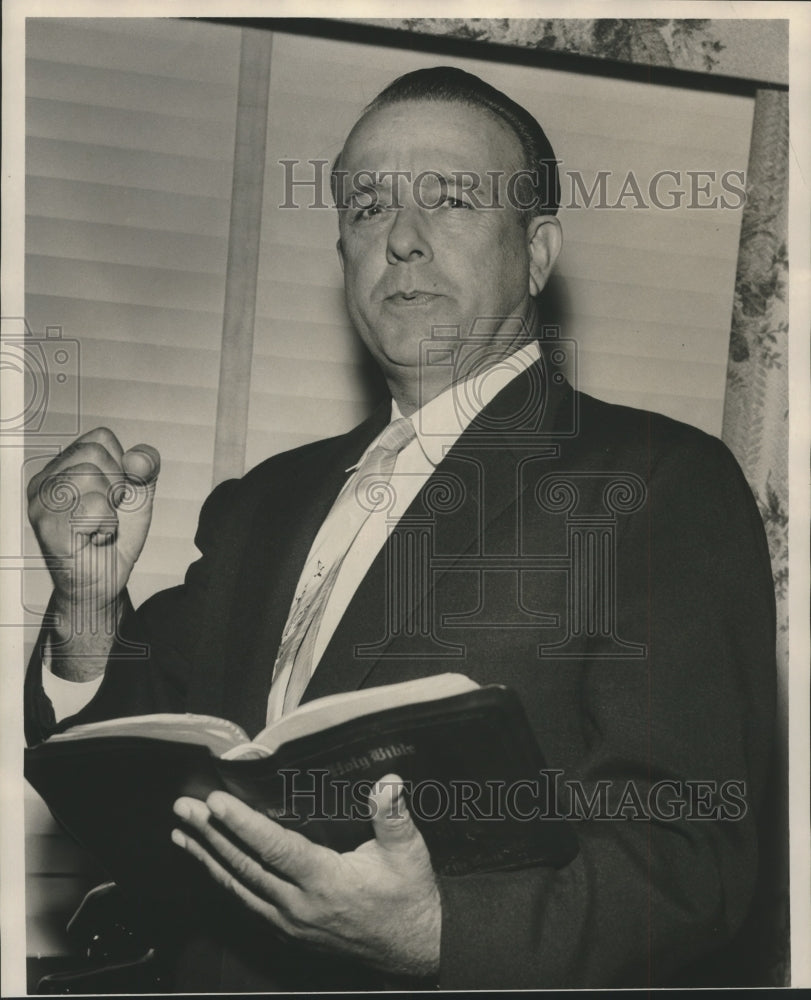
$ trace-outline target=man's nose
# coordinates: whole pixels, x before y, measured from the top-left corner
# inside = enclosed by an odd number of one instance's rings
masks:
[[[389,231],[387,243],[387,259],[389,263],[410,262],[431,260],[433,255],[427,231],[427,220],[423,218],[421,209],[413,206],[399,208],[393,213],[394,220]]]

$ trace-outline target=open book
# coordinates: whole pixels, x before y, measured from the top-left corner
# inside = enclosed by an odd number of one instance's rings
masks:
[[[556,815],[543,758],[518,696],[498,684],[481,687],[462,674],[444,674],[398,684],[343,693],[304,704],[251,739],[232,722],[199,715],[175,714],[136,716],[77,726],[25,751],[25,774],[64,828],[104,864],[113,880],[151,899],[196,892],[203,878],[200,868],[169,840],[176,822],[171,805],[180,794],[204,798],[215,789],[225,789],[269,817],[339,851],[351,851],[373,836],[367,796],[374,782],[394,772],[404,780],[407,801],[440,875],[455,875],[536,865],[563,866],[578,852],[572,828]]]
[[[446,673],[401,683],[334,694],[302,705],[265,728],[252,741],[241,727],[227,720],[205,715],[165,713],[126,717],[78,725],[50,738],[50,743],[109,736],[131,736],[205,745],[216,755],[226,759],[257,758],[270,756],[284,743],[357,718],[400,706],[424,703],[478,689],[478,685],[464,674]]]

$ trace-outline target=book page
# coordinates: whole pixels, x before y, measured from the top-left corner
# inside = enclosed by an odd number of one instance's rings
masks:
[[[88,738],[131,736],[205,745],[216,755],[220,756],[233,747],[248,740],[248,736],[240,726],[223,719],[190,713],[157,713],[147,715],[127,717],[79,725],[51,737],[49,742],[65,742]]]
[[[398,706],[421,703],[436,700],[476,689],[479,685],[464,674],[447,673],[396,684],[328,696],[305,704],[260,732],[254,741],[254,745],[260,744],[272,753],[285,742],[360,717]],[[239,747],[223,756],[230,757],[244,756]]]

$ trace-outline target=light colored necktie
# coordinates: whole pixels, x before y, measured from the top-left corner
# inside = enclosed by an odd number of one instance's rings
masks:
[[[410,419],[398,418],[386,428],[377,444],[360,463],[353,478],[336,500],[325,521],[321,532],[324,542],[310,558],[303,574],[305,579],[293,602],[284,631],[274,670],[274,681],[289,676],[283,702],[284,714],[296,707],[314,671],[313,652],[326,606],[345,557],[366,519],[375,510],[390,509],[388,485],[399,453],[416,435]]]

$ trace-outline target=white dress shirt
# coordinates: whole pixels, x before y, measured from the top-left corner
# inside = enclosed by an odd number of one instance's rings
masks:
[[[539,359],[541,350],[534,339],[508,357],[463,381],[452,385],[411,415],[417,436],[398,455],[391,481],[393,504],[384,510],[370,514],[350,546],[339,572],[321,622],[313,656],[314,670],[362,580],[393,529],[441,460],[478,413],[510,382]],[[43,687],[53,706],[57,721],[76,712],[91,700],[101,682],[101,678],[90,682],[69,682],[56,677],[50,672],[47,651],[43,665]],[[268,705],[268,723],[280,717],[288,678],[283,674],[273,678]],[[312,545],[296,593],[303,587],[307,567],[318,552],[341,548],[339,539],[326,537],[322,526]],[[403,415],[393,399],[391,421]],[[341,492],[353,488],[355,476],[350,476]],[[375,446],[380,436],[369,444],[366,454]],[[354,472],[360,463],[346,471]]]
[[[365,575],[390,534],[441,460],[473,419],[511,380],[538,360],[541,352],[536,341],[532,341],[513,355],[462,382],[452,385],[410,416],[416,432],[415,439],[399,453],[391,480],[393,504],[369,515],[346,553],[321,621],[313,656],[313,671]],[[289,669],[275,677],[270,693],[267,716],[268,724],[280,717],[289,678]],[[308,567],[317,552],[338,543],[338,539],[325,539],[323,528],[315,538],[295,592],[299,593],[308,577]],[[391,422],[402,416],[396,401],[392,400]],[[355,488],[355,477],[350,476],[341,492]],[[373,449],[383,432],[369,444],[364,455]],[[360,461],[346,472],[355,471],[364,459]]]

